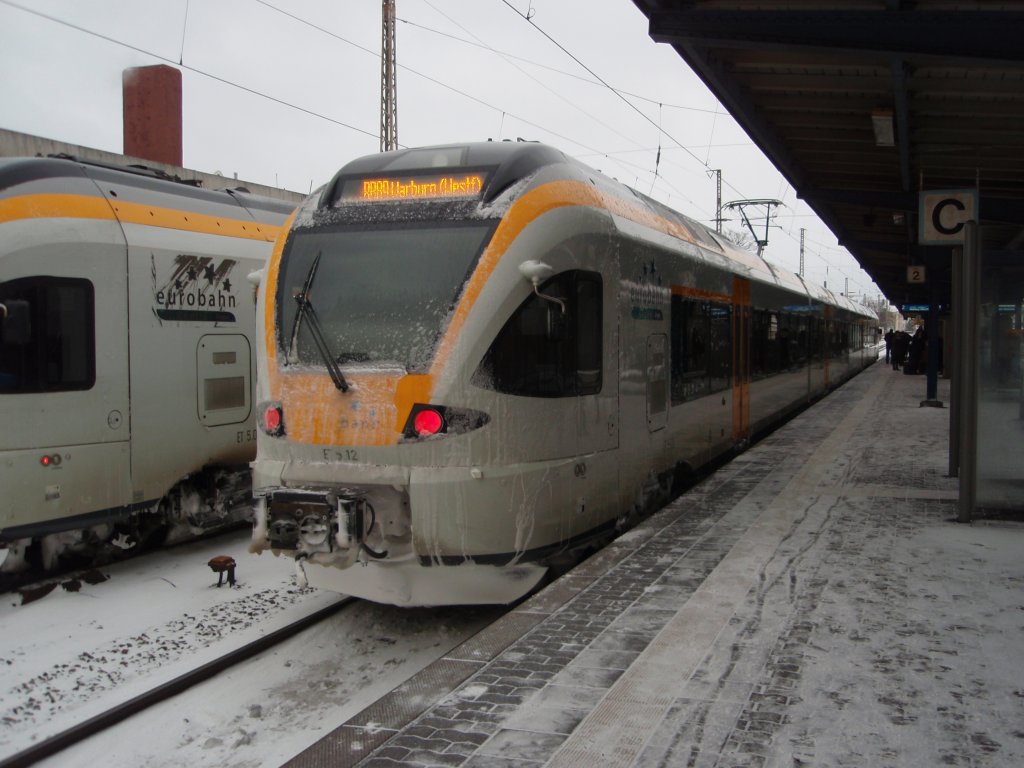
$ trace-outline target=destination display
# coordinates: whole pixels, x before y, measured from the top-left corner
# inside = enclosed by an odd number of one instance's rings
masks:
[[[358,201],[375,202],[398,200],[404,201],[446,199],[475,198],[482,194],[486,175],[478,173],[460,174],[439,173],[435,174],[385,178],[380,177],[347,180],[343,186],[341,200],[348,202]]]

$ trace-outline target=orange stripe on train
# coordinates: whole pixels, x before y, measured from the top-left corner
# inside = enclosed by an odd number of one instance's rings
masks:
[[[697,242],[688,228],[665,219],[635,204],[606,194],[588,184],[571,181],[554,181],[530,191],[512,205],[481,256],[459,299],[451,319],[440,341],[429,373],[400,376],[389,374],[357,374],[345,375],[354,388],[344,395],[338,393],[326,372],[290,371],[278,365],[276,337],[274,328],[280,260],[286,238],[279,238],[267,275],[265,317],[265,339],[271,397],[284,403],[288,439],[303,444],[342,446],[352,445],[379,446],[396,444],[414,404],[430,402],[436,382],[449,362],[462,330],[482,291],[509,247],[528,225],[551,210],[568,206],[584,206],[602,209],[686,241]],[[290,219],[284,231],[290,231]]]
[[[72,218],[106,220],[118,220],[123,223],[137,224],[207,234],[271,242],[275,240],[281,231],[280,227],[251,220],[234,219],[123,201],[112,202],[104,198],[84,195],[56,194],[36,194],[0,199],[0,223],[33,218]]]

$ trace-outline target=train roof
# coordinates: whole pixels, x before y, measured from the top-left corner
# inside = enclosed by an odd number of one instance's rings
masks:
[[[254,195],[244,188],[213,190],[203,188],[158,170],[141,166],[119,166],[82,160],[71,156],[52,157],[0,158],[0,199],[25,194],[67,193],[71,189],[80,194],[104,195],[104,185],[116,184],[122,196],[127,191],[130,200],[135,195],[142,197],[155,194],[170,195],[175,198],[176,206],[188,210],[201,211],[211,204],[234,204],[251,211],[258,211],[287,216],[294,208],[296,204],[281,200]]]
[[[364,178],[371,174],[392,177],[405,173],[416,175],[437,171],[468,170],[490,170],[483,188],[473,203],[488,205],[514,185],[526,181],[548,167],[561,165],[571,170],[571,174],[587,179],[604,192],[647,210],[650,214],[671,224],[675,230],[687,232],[702,250],[713,253],[735,265],[751,279],[807,295],[811,302],[819,302],[841,307],[857,314],[873,316],[870,312],[844,297],[808,283],[796,274],[768,262],[758,255],[739,246],[707,226],[618,181],[548,145],[521,141],[493,141],[410,148],[358,157],[343,166],[317,196],[316,208],[332,208],[345,200],[347,180]]]

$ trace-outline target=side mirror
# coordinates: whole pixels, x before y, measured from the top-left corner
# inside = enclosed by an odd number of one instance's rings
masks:
[[[520,264],[518,268],[522,276],[532,283],[535,288],[542,282],[554,274],[553,268],[543,262],[535,260],[529,260]]]
[[[0,337],[4,344],[23,345],[29,344],[32,338],[31,323],[31,307],[29,301],[12,299],[0,304]]]
[[[565,315],[567,311],[565,302],[561,299],[543,294],[539,291],[539,285],[554,274],[554,269],[545,263],[537,260],[527,260],[519,265],[518,269],[523,277],[530,281],[533,286],[534,292],[540,298],[556,304],[560,306],[562,315]]]

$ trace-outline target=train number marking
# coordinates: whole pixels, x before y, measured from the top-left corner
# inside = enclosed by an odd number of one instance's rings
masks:
[[[358,451],[353,449],[336,450],[324,449],[322,453],[325,461],[359,462]]]
[[[255,441],[257,438],[257,431],[253,428],[248,430],[240,430],[236,432],[236,443],[240,444]]]

